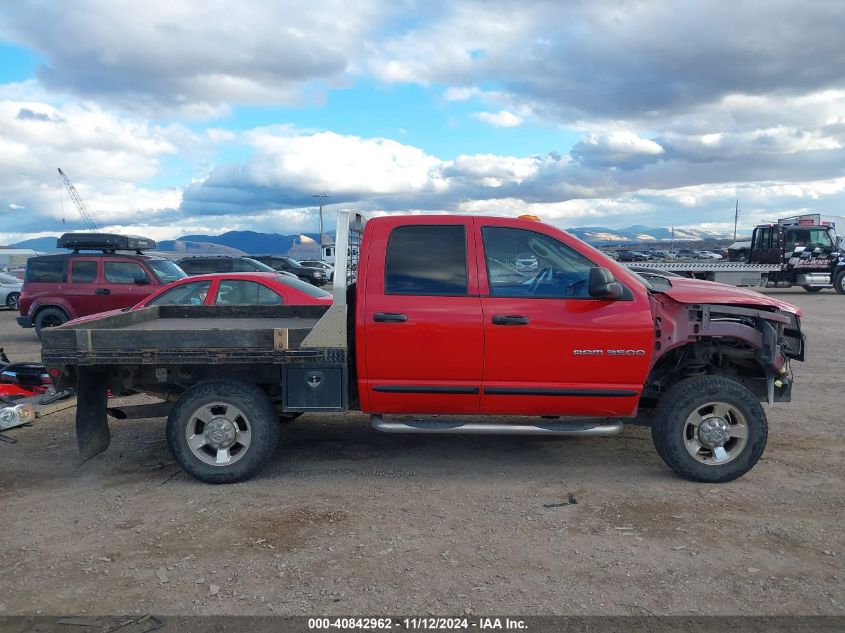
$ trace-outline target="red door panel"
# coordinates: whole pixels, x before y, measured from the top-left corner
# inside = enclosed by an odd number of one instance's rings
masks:
[[[642,376],[647,374],[651,354],[652,330],[650,312],[634,309],[630,301],[501,298],[483,297],[482,302],[485,336],[484,390],[480,409],[482,413],[507,413],[527,415],[585,415],[606,416],[627,415],[636,408],[642,385]],[[517,315],[526,317],[528,325],[495,325],[492,320],[495,315]],[[625,350],[643,355],[609,355],[609,350]],[[583,353],[602,350],[601,356]]]
[[[69,316],[75,318],[92,314],[102,311],[102,296],[97,292],[99,288],[100,268],[100,257],[93,257],[75,256],[68,259],[68,281],[60,289],[61,294],[66,300],[69,307],[72,312]]]
[[[110,259],[104,258],[102,263],[103,269],[99,291],[102,296],[102,311],[110,310],[133,306],[159,288],[154,278],[139,262],[126,259]],[[147,283],[138,283],[142,278]]]
[[[478,409],[482,373],[483,335],[471,218],[438,218],[435,224],[464,227],[463,243],[469,258],[466,263],[466,288],[461,295],[414,295],[413,270],[403,270],[398,276],[389,271],[388,283],[404,294],[386,294],[385,257],[391,230],[401,227],[401,221],[387,218],[371,221],[370,228],[364,309],[358,312],[363,321],[363,339],[361,360],[364,366],[359,383],[362,393],[362,409],[376,413],[475,413]],[[435,270],[438,265],[435,252],[427,264]],[[433,280],[435,291],[449,292],[448,284],[437,291],[437,280]],[[412,250],[419,243],[411,241],[403,253]]]

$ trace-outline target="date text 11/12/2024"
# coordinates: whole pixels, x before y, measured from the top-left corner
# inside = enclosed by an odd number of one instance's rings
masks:
[[[395,628],[409,630],[457,630],[475,628],[481,630],[526,630],[527,626],[524,620],[514,618],[486,617],[481,617],[474,620],[464,617],[451,618],[445,617],[414,617],[394,619],[390,618],[376,618],[355,617],[351,618],[308,618],[308,630],[346,629],[386,630]]]

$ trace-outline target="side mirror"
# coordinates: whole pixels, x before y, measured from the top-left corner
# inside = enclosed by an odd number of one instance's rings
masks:
[[[136,285],[149,285],[150,281],[146,275],[137,275],[134,280]]]
[[[591,267],[589,274],[588,289],[590,297],[609,300],[617,300],[623,298],[623,288],[621,284],[615,280],[612,274],[608,269],[601,267]]]

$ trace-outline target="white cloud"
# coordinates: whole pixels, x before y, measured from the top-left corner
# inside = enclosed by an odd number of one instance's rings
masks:
[[[280,135],[258,129],[247,136],[259,152],[244,166],[248,176],[258,184],[265,186],[292,186],[305,191],[332,191],[366,193],[405,193],[437,189],[443,185],[431,170],[438,165],[437,159],[427,155],[417,148],[387,139],[366,139],[354,136],[343,136],[329,131],[310,135]]]
[[[307,3],[290,0],[231,2],[224,0],[151,0],[141,3],[124,0],[79,0],[69,12],[64,5],[27,0],[5,5],[0,18],[0,37],[38,52],[45,60],[38,77],[48,87],[122,104],[133,109],[178,109],[196,116],[218,115],[232,104],[296,104],[303,101],[303,88],[315,80],[339,85],[346,82],[345,75],[363,54],[368,34],[393,12],[389,5],[378,0],[363,0],[352,4],[339,0],[317,0]]]
[[[472,115],[479,120],[486,122],[497,127],[517,127],[523,123],[523,119],[520,117],[506,110],[502,110],[496,113],[486,112],[477,112]]]
[[[443,168],[444,176],[470,182],[476,182],[485,187],[500,187],[505,184],[519,184],[536,176],[542,165],[542,159],[535,157],[521,158],[488,154],[479,154],[475,155],[461,155],[454,160],[444,163]]]
[[[618,162],[639,157],[653,157],[665,153],[662,146],[651,140],[645,139],[630,131],[613,131],[609,133],[589,133],[583,137],[573,149],[573,154],[582,159],[591,161]]]

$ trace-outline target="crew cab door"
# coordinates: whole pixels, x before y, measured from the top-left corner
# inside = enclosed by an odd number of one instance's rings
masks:
[[[477,413],[482,375],[483,332],[471,218],[445,217],[409,223],[408,218],[388,218],[371,220],[367,227],[367,273],[357,282],[363,285],[358,294],[366,303],[358,307],[358,368],[362,410],[375,413]]]
[[[62,295],[66,300],[71,311],[70,318],[74,318],[96,313],[105,310],[102,306],[102,296],[99,292],[99,268],[100,256],[74,256],[68,259],[69,268],[68,283],[62,287]]]
[[[108,258],[102,258],[102,277],[98,292],[101,296],[103,311],[133,306],[149,295],[156,287],[152,285],[153,279],[148,271],[138,262],[130,259]]]
[[[547,233],[554,230],[539,224],[537,231],[507,225],[507,219],[486,227],[479,219],[479,272],[485,343],[483,386],[480,408],[481,413],[532,415],[591,415],[602,416],[629,415],[635,410],[649,366],[653,336],[653,326],[645,288],[627,288],[622,300],[602,300],[590,298],[588,290],[589,271],[595,264],[563,239]],[[537,269],[531,270],[515,264],[521,253],[531,253],[537,258]]]

